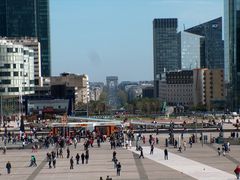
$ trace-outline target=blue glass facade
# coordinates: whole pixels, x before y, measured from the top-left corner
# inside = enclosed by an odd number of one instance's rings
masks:
[[[240,108],[240,0],[226,0],[224,1],[224,5],[225,33],[225,67],[225,80],[227,87],[227,93],[228,105],[232,110],[237,111],[239,112]]]
[[[50,76],[51,74],[50,38],[49,15],[49,0],[0,0],[0,36],[13,37],[37,37],[41,45],[41,59],[42,63],[41,66],[42,72],[42,76]]]
[[[178,56],[178,37],[177,33],[178,21],[176,18],[168,18],[164,19],[154,19],[153,22],[153,46],[154,68],[154,89],[155,97],[159,97],[159,80],[161,80],[161,75],[165,70],[167,71],[172,70],[176,70],[180,68],[180,62]]]
[[[222,18],[220,17],[218,18],[199,25],[193,27],[186,30],[184,31],[194,34],[199,35],[204,37],[204,42],[205,40],[204,47],[205,61],[202,62],[201,65],[202,68],[217,69],[223,69],[224,67],[224,43],[222,39]]]

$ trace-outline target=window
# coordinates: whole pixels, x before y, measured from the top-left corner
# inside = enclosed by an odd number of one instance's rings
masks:
[[[13,53],[13,48],[7,48],[7,53]]]
[[[4,64],[4,68],[11,68],[11,65],[9,64]]]
[[[24,51],[24,55],[29,55],[29,51],[25,50]]]
[[[5,88],[0,88],[0,92],[5,92]]]
[[[14,72],[14,76],[18,76],[18,72]]]
[[[35,80],[30,80],[30,84],[35,84]]]
[[[19,90],[19,88],[17,87],[10,87],[9,89],[8,87],[8,92],[18,92]]]
[[[13,68],[15,69],[16,68],[16,64],[13,64]]]
[[[0,72],[0,76],[5,77],[3,76],[7,77],[11,76],[11,73],[9,72]]]
[[[1,80],[1,84],[11,84],[11,80]]]
[[[22,64],[20,64],[20,68],[22,68],[23,70],[24,66],[23,64]]]

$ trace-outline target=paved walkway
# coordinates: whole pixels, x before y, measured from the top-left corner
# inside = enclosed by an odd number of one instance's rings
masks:
[[[234,175],[231,174],[226,172],[212,167],[184,157],[168,152],[168,154],[169,160],[164,160],[164,151],[158,148],[154,148],[154,154],[152,155],[148,154],[150,153],[150,146],[145,146],[144,148],[143,146],[143,151],[145,158],[148,158],[156,162],[178,171],[182,173],[190,176],[196,179],[201,180],[207,180],[205,179],[212,180],[231,180],[236,179]],[[136,151],[135,148],[131,148],[133,149],[129,149],[129,150],[138,154],[139,154],[139,151]]]

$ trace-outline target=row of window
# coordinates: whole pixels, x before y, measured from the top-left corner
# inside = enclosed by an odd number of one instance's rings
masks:
[[[10,77],[11,76],[11,72],[0,72],[0,77]],[[20,76],[22,76],[27,77],[28,75],[28,73],[23,73],[21,70],[20,72]],[[15,71],[13,73],[14,78],[15,77],[19,76],[19,72]]]
[[[11,64],[4,64],[4,65],[0,67],[0,69],[10,69],[11,68]],[[16,64],[12,64],[12,68],[15,69],[17,68],[17,65]],[[24,64],[20,64],[19,68],[20,67],[22,70],[24,68]],[[26,61],[25,59],[24,62]]]
[[[4,80],[0,80],[0,84],[5,85],[11,84],[11,80],[5,79],[7,80],[2,79]],[[35,84],[35,80],[30,80],[29,83],[30,85]],[[22,83],[23,85],[28,83],[25,82]]]
[[[1,87],[0,90],[1,94],[2,93],[6,92],[7,89],[7,92],[19,92],[19,87],[13,87],[5,88]],[[22,90],[23,92],[30,91],[34,91],[34,87],[24,87]]]
[[[23,48],[7,48],[7,53],[23,53],[25,55],[34,56],[34,53],[32,52],[27,51],[29,50],[23,50]]]

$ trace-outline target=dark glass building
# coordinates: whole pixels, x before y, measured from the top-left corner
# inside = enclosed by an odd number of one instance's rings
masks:
[[[159,97],[159,82],[161,79],[161,75],[164,71],[175,70],[179,69],[180,67],[180,61],[178,57],[178,34],[177,36],[178,20],[175,18],[167,18],[165,19],[154,19],[153,22],[153,47],[154,69],[154,93],[155,97]]]
[[[193,27],[186,30],[184,31],[204,37],[204,42],[205,40],[204,47],[205,45],[204,50],[205,61],[201,62],[201,68],[217,69],[221,68],[222,70],[224,67],[224,43],[222,39],[222,17],[220,17],[215,19],[199,25]]]
[[[50,42],[49,7],[49,0],[0,0],[0,36],[13,37],[37,37],[41,45],[41,62],[42,76],[51,76],[51,65],[50,46]]]
[[[224,22],[225,28],[225,35],[224,40],[225,38],[225,62],[224,66],[225,66],[224,72],[225,80],[227,86],[226,87],[228,107],[233,111],[235,111],[239,112],[240,108],[240,0],[225,0],[224,3],[224,14],[225,24]]]

